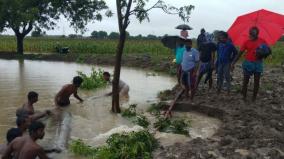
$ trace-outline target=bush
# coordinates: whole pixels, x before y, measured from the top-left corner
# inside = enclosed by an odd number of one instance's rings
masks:
[[[92,68],[92,71],[90,76],[87,75],[82,72],[79,71],[77,72],[79,76],[83,78],[84,81],[83,82],[80,88],[83,89],[89,90],[104,87],[108,84],[107,83],[103,78],[103,71],[101,70],[96,71],[95,68]]]
[[[157,147],[157,142],[153,135],[151,134],[147,131],[138,131],[140,132],[135,132],[119,134],[114,134],[110,136],[107,140],[107,145],[96,148],[91,147],[83,143],[82,140],[78,140],[72,141],[71,146],[70,144],[70,149],[74,154],[83,156],[94,159],[140,159],[138,158],[144,159],[148,159],[152,158],[151,152]]]
[[[154,127],[158,129],[159,131],[169,133],[180,134],[187,135],[188,137],[189,133],[190,122],[189,120],[181,119],[171,119],[162,117],[158,117],[158,120],[155,124],[154,122]]]
[[[122,116],[127,118],[133,122],[133,123],[143,127],[146,128],[150,125],[150,124],[146,117],[142,115],[137,115],[136,111],[136,107],[137,105],[135,104],[133,104],[129,106],[130,107],[126,109],[122,112]]]

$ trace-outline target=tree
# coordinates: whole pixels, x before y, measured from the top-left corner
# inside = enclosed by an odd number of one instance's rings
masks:
[[[119,33],[115,32],[111,32],[108,37],[110,38],[108,39],[119,39]]]
[[[157,39],[157,36],[150,34],[148,36],[147,34],[147,39],[151,39],[152,40]]]
[[[102,39],[106,39],[108,36],[107,32],[103,31],[98,31],[100,32],[96,31],[94,31],[91,33],[91,37],[93,38]]]
[[[91,38],[98,38],[99,37],[98,32],[99,31],[93,31],[91,34]]]
[[[150,20],[149,17],[149,11],[155,8],[158,8],[168,14],[173,14],[177,15],[184,21],[189,21],[189,16],[194,6],[191,5],[178,8],[177,8],[173,6],[166,5],[163,1],[164,0],[157,0],[157,1],[152,7],[148,8],[146,8],[146,3],[147,5],[148,0],[116,0],[117,15],[118,19],[119,33],[120,33],[119,37],[119,41],[116,52],[116,58],[114,72],[113,86],[112,90],[113,94],[112,99],[112,111],[116,113],[120,113],[119,98],[119,85],[121,65],[121,61],[127,34],[126,35],[126,30],[130,23],[129,17],[134,16],[141,22],[145,20]]]
[[[26,35],[34,28],[52,29],[56,26],[56,22],[62,15],[70,21],[70,26],[74,27],[76,31],[80,31],[82,32],[86,31],[85,27],[87,23],[93,20],[102,20],[102,15],[100,11],[107,9],[106,3],[102,0],[0,0],[0,31],[7,29],[12,29],[17,37],[17,52],[23,55],[23,42]],[[112,14],[109,10],[106,13],[107,16],[111,16]]]
[[[40,28],[36,28],[31,34],[32,37],[41,37],[47,34],[46,33],[46,32],[41,30]]]

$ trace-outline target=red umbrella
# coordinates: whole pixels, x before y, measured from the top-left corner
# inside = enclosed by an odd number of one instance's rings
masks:
[[[233,41],[234,44],[240,46],[249,38],[249,29],[254,26],[258,27],[260,31],[259,36],[261,38],[266,41],[269,45],[272,45],[276,43],[284,33],[284,15],[276,13],[262,9],[248,14],[243,15],[238,17],[228,31],[228,33]]]

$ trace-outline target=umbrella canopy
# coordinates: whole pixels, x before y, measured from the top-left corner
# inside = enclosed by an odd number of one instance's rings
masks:
[[[269,11],[263,9],[247,14],[238,17],[228,31],[228,33],[234,44],[240,46],[249,38],[249,30],[250,28],[255,26],[259,28],[260,32],[259,33],[259,37],[266,41],[269,45],[271,45],[275,44],[284,33],[284,15],[283,15]]]
[[[185,40],[178,36],[164,36],[161,40],[161,41],[165,47],[172,49],[175,49],[177,45],[180,40]]]
[[[185,24],[180,24],[182,25],[178,25],[176,28],[176,29],[185,30],[191,30],[193,29],[189,26]]]

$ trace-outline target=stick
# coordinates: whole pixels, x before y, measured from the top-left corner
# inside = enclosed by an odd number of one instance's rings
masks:
[[[169,108],[164,114],[166,117],[167,118],[172,116],[171,112],[177,101],[182,95],[185,91],[183,88],[177,95]]]

